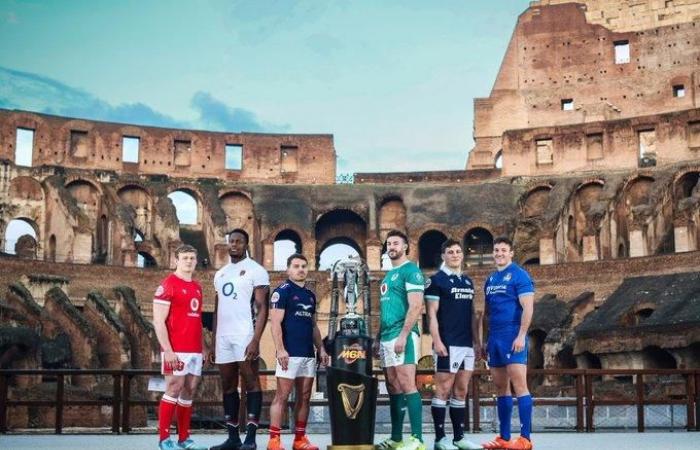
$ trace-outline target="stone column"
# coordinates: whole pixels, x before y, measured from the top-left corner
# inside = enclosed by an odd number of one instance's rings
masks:
[[[540,265],[547,265],[556,264],[557,260],[556,255],[556,247],[554,238],[550,237],[542,237],[539,242],[539,251]]]
[[[630,257],[636,257],[647,256],[648,252],[646,243],[645,234],[642,229],[631,230],[629,236],[630,246],[629,253]]]
[[[595,235],[587,235],[583,237],[583,261],[595,261],[600,259],[598,247],[597,236]]]
[[[366,262],[370,270],[375,271],[381,270],[381,256],[382,244],[379,240],[373,239],[368,239],[366,242]]]

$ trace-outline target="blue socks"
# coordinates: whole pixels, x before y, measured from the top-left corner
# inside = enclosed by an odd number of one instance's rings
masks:
[[[513,406],[513,400],[511,396],[501,396],[497,398],[497,407],[499,422],[499,429],[501,438],[505,440],[510,440],[511,436],[511,421]]]
[[[531,427],[532,421],[532,417],[533,405],[532,396],[529,394],[519,397],[518,398],[518,410],[521,424],[521,428],[520,435],[530,440]],[[500,404],[499,406],[499,419],[500,417]],[[512,407],[512,398],[511,400],[511,409]]]

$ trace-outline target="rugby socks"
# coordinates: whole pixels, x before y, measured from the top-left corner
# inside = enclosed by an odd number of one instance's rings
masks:
[[[240,399],[238,391],[234,391],[234,392],[223,395],[225,421],[229,436],[228,438],[240,443],[239,426],[239,413]]]
[[[279,438],[280,438],[281,431],[280,427],[274,426],[271,425],[269,428],[269,433],[270,439]]]
[[[464,436],[463,428],[465,417],[465,401],[452,398],[450,400],[449,409],[450,417],[453,428],[454,436],[454,441],[460,441]]]
[[[177,401],[176,415],[178,432],[178,441],[181,442],[185,441],[190,435],[190,430],[192,411],[192,400],[184,400],[180,398]]]
[[[447,401],[434,397],[431,404],[431,411],[434,424],[435,432],[435,440],[436,442],[442,439],[445,435],[444,426],[446,414]]]
[[[404,394],[389,394],[390,406],[391,428],[391,439],[396,442],[402,442],[403,424],[405,413],[405,398]]]
[[[411,426],[411,434],[422,442],[422,404],[420,395],[417,391],[405,395],[408,412]]]
[[[297,421],[296,423],[294,432],[295,436],[294,441],[297,441],[302,440],[305,434],[306,426],[306,422],[304,421]]]
[[[254,444],[262,405],[262,391],[256,391],[254,392],[246,392],[246,398],[247,420],[245,443],[248,444]]]
[[[528,394],[517,398],[518,406],[518,410],[521,423],[521,428],[520,435],[530,440],[532,417],[533,405],[532,396]]]
[[[499,422],[499,429],[501,438],[507,441],[511,439],[511,421],[513,406],[513,401],[512,396],[508,395],[509,396],[503,396],[497,397],[497,406]]]
[[[170,437],[170,426],[177,407],[177,399],[164,394],[161,399],[159,406],[158,418],[159,424],[159,440],[162,441]]]

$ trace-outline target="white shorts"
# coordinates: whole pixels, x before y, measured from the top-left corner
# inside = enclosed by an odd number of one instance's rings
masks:
[[[183,376],[189,374],[197,376],[201,376],[203,361],[203,357],[202,353],[189,353],[175,352],[178,358],[179,362],[177,367],[173,368],[168,365],[167,368],[163,356],[163,352],[161,352],[161,374],[166,375]]]
[[[316,376],[316,358],[308,357],[290,357],[289,360],[287,370],[283,370],[278,361],[276,368],[275,376],[282,378],[293,379],[302,377],[313,378]]]
[[[245,352],[246,348],[254,336],[252,335],[217,335],[215,346],[215,364],[221,364],[245,361]]]
[[[395,353],[394,348],[397,338],[387,341],[380,341],[380,346],[379,351],[381,366],[384,368],[410,364],[416,365],[420,357],[420,338],[415,332],[410,332],[406,342],[406,346],[403,353],[399,354]]]
[[[434,352],[434,367],[436,372],[452,373],[456,373],[460,370],[474,371],[475,355],[472,347],[450,346],[448,348],[448,356],[439,356]]]

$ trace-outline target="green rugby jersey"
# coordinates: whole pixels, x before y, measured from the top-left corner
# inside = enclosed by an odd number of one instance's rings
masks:
[[[407,294],[411,292],[424,292],[424,276],[416,264],[411,261],[407,261],[399,266],[389,270],[384,278],[380,287],[380,341],[394,340],[400,333],[405,321],[409,306]],[[419,334],[419,330],[416,322],[412,331]]]

